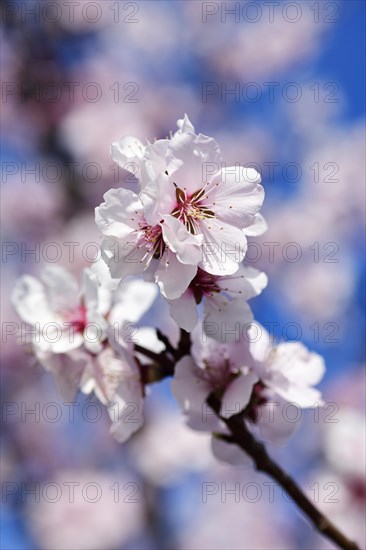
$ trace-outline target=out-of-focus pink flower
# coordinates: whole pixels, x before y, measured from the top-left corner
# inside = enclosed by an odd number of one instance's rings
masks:
[[[25,176],[25,170],[34,167],[34,163],[27,163],[15,163],[11,169],[18,171],[14,176],[6,175],[6,183],[2,185],[1,194],[2,198],[1,205],[2,229],[6,238],[17,238],[16,244],[24,246],[28,244],[28,248],[32,249],[32,240],[42,239],[45,233],[59,227],[61,220],[61,213],[64,200],[62,190],[44,181],[35,182],[31,175]],[[24,194],[33,198],[30,200],[24,200]],[[34,178],[39,177],[35,174]],[[39,167],[42,164],[38,162]]]
[[[203,471],[211,467],[214,460],[210,448],[210,439],[208,435],[203,433],[198,433],[185,426],[182,416],[173,410],[167,411],[165,406],[163,410],[148,409],[147,414],[149,420],[140,434],[132,440],[129,449],[136,465],[139,470],[153,485],[162,486],[171,486],[179,483],[186,474]],[[174,440],[174,445],[167,445],[167,442]]]
[[[104,547],[116,550],[127,543],[130,537],[137,535],[142,527],[143,518],[141,501],[142,497],[138,483],[132,478],[91,469],[82,471],[76,470],[70,470],[60,471],[56,477],[40,485],[40,502],[29,500],[26,505],[26,515],[27,525],[41,549],[66,550],[72,548],[76,550],[99,550]]]
[[[322,404],[321,393],[313,387],[320,382],[325,372],[324,360],[320,355],[310,352],[301,342],[285,342],[273,347],[269,333],[257,323],[254,336],[250,344],[250,352],[255,361],[255,371],[263,383],[275,394],[289,402],[293,403],[302,408],[314,407]]]

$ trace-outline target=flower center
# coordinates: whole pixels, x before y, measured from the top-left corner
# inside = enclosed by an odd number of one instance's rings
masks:
[[[225,353],[220,357],[218,361],[209,361],[209,359],[203,359],[204,368],[199,368],[199,377],[208,383],[213,391],[218,392],[224,392],[232,380],[236,377],[236,373],[234,373],[228,357]]]
[[[206,272],[199,268],[198,269],[197,274],[191,282],[189,288],[192,290],[197,304],[199,304],[204,296],[213,296],[213,293],[217,293],[221,290],[217,283],[217,277]]]
[[[165,251],[165,245],[162,234],[162,229],[160,225],[150,226],[146,222],[139,225],[144,234],[144,241],[147,248],[147,254],[152,257],[156,259],[160,259]]]
[[[86,315],[86,309],[84,305],[80,304],[77,308],[71,310],[67,310],[62,313],[65,322],[69,323],[72,328],[73,328],[75,332],[79,333],[83,333],[88,323]]]
[[[186,192],[177,187],[176,188],[176,195],[177,205],[174,209],[171,214],[182,222],[191,233],[196,234],[201,220],[208,218],[214,218],[216,215],[201,202],[205,192],[203,188],[197,191],[190,196],[187,195]]]

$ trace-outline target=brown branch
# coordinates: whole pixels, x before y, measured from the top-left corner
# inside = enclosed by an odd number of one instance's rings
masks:
[[[224,418],[220,417],[225,423],[229,429],[232,435],[232,440],[246,453],[252,458],[258,471],[264,472],[274,479],[288,494],[311,521],[319,532],[330,539],[340,548],[347,550],[359,550],[359,546],[340,532],[338,528],[327,519],[311,502],[292,478],[279,466],[270,458],[264,445],[255,439],[253,435],[248,429],[240,413],[229,418]],[[208,405],[212,408],[217,415],[220,416],[220,400],[212,393],[207,400]]]
[[[343,550],[359,550],[358,545],[343,534],[315,507],[292,478],[278,465],[270,458],[264,445],[256,439],[248,429],[241,414],[234,415],[227,419],[220,417],[221,402],[214,393],[207,398],[207,403],[228,427],[231,433],[231,441],[238,446],[253,459],[257,470],[264,472],[274,479],[287,493],[310,520],[319,532],[330,540]],[[157,354],[138,345],[134,345],[136,351],[152,359],[153,364],[141,368],[145,371],[142,379],[146,382],[157,381],[174,374],[174,361],[164,352]],[[188,332],[182,331],[177,350],[168,345],[167,349],[174,358],[175,362],[184,356],[190,353],[190,340]],[[145,376],[148,371],[149,375]]]
[[[134,347],[135,351],[154,361],[149,365],[140,365],[140,369],[142,380],[144,384],[152,383],[174,375],[174,368],[176,363],[184,356],[189,354],[191,345],[189,333],[183,330],[181,330],[180,340],[177,349],[173,348],[167,337],[162,334],[158,329],[157,334],[158,338],[165,344],[166,350],[160,353],[156,353],[137,344]]]

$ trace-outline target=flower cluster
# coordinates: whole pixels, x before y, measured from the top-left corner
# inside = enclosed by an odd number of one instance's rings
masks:
[[[241,265],[246,253],[248,235],[259,235],[266,229],[265,223],[259,212],[265,197],[259,174],[253,169],[240,166],[224,167],[219,147],[214,139],[195,132],[193,126],[186,115],[178,124],[179,130],[169,139],[158,140],[145,146],[134,138],[125,138],[111,146],[112,157],[122,168],[132,170],[138,178],[138,194],[122,188],[109,190],[104,197],[105,202],[96,209],[96,222],[103,235],[102,253],[113,277],[123,279],[127,276],[141,273],[158,284],[162,295],[168,300],[174,318],[180,327],[190,332],[197,322],[196,306],[205,298],[207,316],[214,310],[218,316],[232,300],[241,298],[241,307],[236,309],[241,321],[251,322],[252,316],[246,300],[258,294],[266,285],[266,276],[252,269],[248,275]]]
[[[78,390],[86,394],[94,393],[101,403],[107,407],[112,423],[111,431],[118,440],[123,442],[142,425],[142,414],[143,388],[139,368],[133,353],[133,336],[135,324],[151,306],[156,297],[157,291],[155,284],[139,280],[128,281],[114,290],[115,283],[110,277],[104,262],[98,260],[89,268],[84,269],[81,286],[72,274],[58,266],[48,266],[41,272],[41,281],[30,275],[24,275],[16,282],[12,295],[13,304],[22,320],[32,327],[32,332],[28,334],[33,352],[42,366],[53,375],[62,398],[68,401],[74,399]],[[129,406],[132,402],[135,407],[135,422],[124,422],[124,416],[131,413]],[[151,334],[144,330],[145,346],[151,342]]]
[[[32,347],[40,363],[54,375],[62,396],[69,400],[79,390],[87,394],[92,392],[108,408],[115,437],[122,443],[141,426],[143,401],[147,383],[161,379],[159,374],[150,376],[151,371],[161,372],[164,356],[176,368],[171,389],[182,408],[190,428],[213,432],[213,450],[216,456],[234,464],[244,463],[248,457],[229,441],[225,419],[237,414],[251,430],[259,430],[263,438],[282,445],[298,425],[284,413],[288,404],[295,403],[301,409],[321,405],[321,395],[314,387],[325,373],[322,359],[299,343],[284,343],[274,346],[264,328],[255,322],[247,301],[259,295],[267,285],[267,275],[244,264],[248,236],[258,236],[266,230],[266,223],[259,212],[265,196],[257,170],[240,166],[226,167],[221,158],[219,146],[212,138],[197,133],[186,115],[178,123],[178,131],[167,138],[144,145],[136,138],[126,137],[110,146],[112,157],[123,169],[132,172],[137,179],[135,191],[123,188],[109,190],[95,213],[96,223],[102,234],[101,258],[84,271],[80,290],[75,278],[59,266],[43,269],[41,281],[27,275],[17,281],[12,296],[14,305],[23,321],[33,326]],[[137,344],[131,337],[131,323],[137,323],[152,304],[159,293],[169,306],[171,318],[186,336],[190,333],[190,347],[175,349],[167,338],[151,329],[139,330]],[[233,342],[226,342],[226,332],[211,328],[237,325],[245,328]],[[220,415],[215,415],[206,402],[213,393],[221,402]],[[132,423],[128,404],[133,404],[138,413]]]
[[[207,399],[212,392],[221,398],[220,418],[224,419],[238,414],[250,429],[259,430],[262,437],[269,442],[278,445],[284,444],[298,426],[301,416],[291,409],[316,407],[322,404],[321,393],[312,386],[319,383],[323,376],[325,369],[323,360],[318,354],[309,352],[300,342],[287,342],[274,346],[267,331],[257,323],[253,323],[248,331],[247,337],[228,343],[219,342],[204,335],[202,327],[198,325],[191,334],[192,343],[191,356],[185,356],[177,363],[172,384],[172,391],[181,406],[190,427],[196,430],[213,432],[212,448],[216,457],[233,464],[245,464],[249,457],[237,446],[227,442],[228,431],[224,423],[207,404]]]

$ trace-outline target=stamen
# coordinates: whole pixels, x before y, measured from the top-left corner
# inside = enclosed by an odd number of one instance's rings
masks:
[[[170,214],[180,220],[186,227],[188,231],[194,234],[197,234],[201,220],[215,218],[215,214],[206,204],[202,204],[201,201],[204,196],[205,191],[203,188],[196,191],[190,196],[187,196],[186,189],[182,190],[173,182],[176,188],[176,199],[177,205]]]

